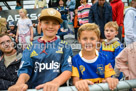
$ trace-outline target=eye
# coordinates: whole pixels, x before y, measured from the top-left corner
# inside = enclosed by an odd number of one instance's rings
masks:
[[[105,31],[108,32],[107,28]]]
[[[112,32],[115,30],[110,30]]]
[[[92,40],[95,40],[95,38],[93,37],[89,38]]]
[[[6,42],[1,42],[0,45],[4,45],[5,43]]]
[[[84,39],[83,37],[83,40],[87,40],[86,36]]]

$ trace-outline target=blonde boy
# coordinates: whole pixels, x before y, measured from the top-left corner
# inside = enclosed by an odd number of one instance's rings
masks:
[[[30,88],[34,88],[39,89],[43,88],[43,91],[57,91],[60,85],[64,84],[71,76],[71,71],[72,69],[70,64],[69,66],[68,60],[72,55],[72,51],[70,45],[69,47],[65,41],[62,41],[56,37],[56,34],[58,30],[60,27],[60,23],[64,22],[63,21],[61,18],[61,14],[56,10],[52,8],[50,8],[42,10],[40,18],[40,27],[42,28],[44,36],[40,38],[29,45],[26,50],[24,50],[21,67],[18,72],[19,78],[16,84],[8,89],[10,90],[8,91],[17,91],[15,90],[22,91],[26,91],[28,87]],[[28,84],[25,83],[29,82],[28,83]],[[64,47],[67,46],[66,48]]]
[[[93,23],[86,23],[79,28],[78,33],[78,40],[82,47],[82,50],[77,55],[73,57],[72,62],[72,69],[73,83],[76,87],[78,90],[83,91],[89,91],[89,89],[88,85],[93,85],[95,83],[108,82],[110,90],[111,89],[117,88],[116,87],[118,83],[118,79],[112,78],[110,77],[115,74],[115,73],[111,65],[108,61],[107,57],[104,55],[100,53],[96,50],[96,45],[100,38],[100,31],[98,25],[97,25]]]
[[[110,21],[112,22],[109,22],[105,25],[104,32],[106,38],[104,42],[102,42],[102,45],[100,49],[100,52],[104,54],[108,57],[109,61],[114,69],[115,63],[115,57],[123,50],[123,46],[119,40],[119,39],[115,37],[118,33],[118,24],[116,22]],[[123,75],[122,72],[118,78],[121,79]]]

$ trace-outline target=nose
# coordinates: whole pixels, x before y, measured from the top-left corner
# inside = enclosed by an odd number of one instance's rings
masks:
[[[50,27],[48,28],[52,28],[53,26],[54,25],[50,23],[48,26]]]

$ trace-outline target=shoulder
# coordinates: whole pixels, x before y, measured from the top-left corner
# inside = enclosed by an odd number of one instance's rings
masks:
[[[116,41],[113,43],[113,47],[116,48],[122,46],[121,42],[120,41]]]

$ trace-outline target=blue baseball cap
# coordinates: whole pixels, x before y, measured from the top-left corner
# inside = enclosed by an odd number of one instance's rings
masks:
[[[9,26],[15,26],[14,21],[9,21]]]

